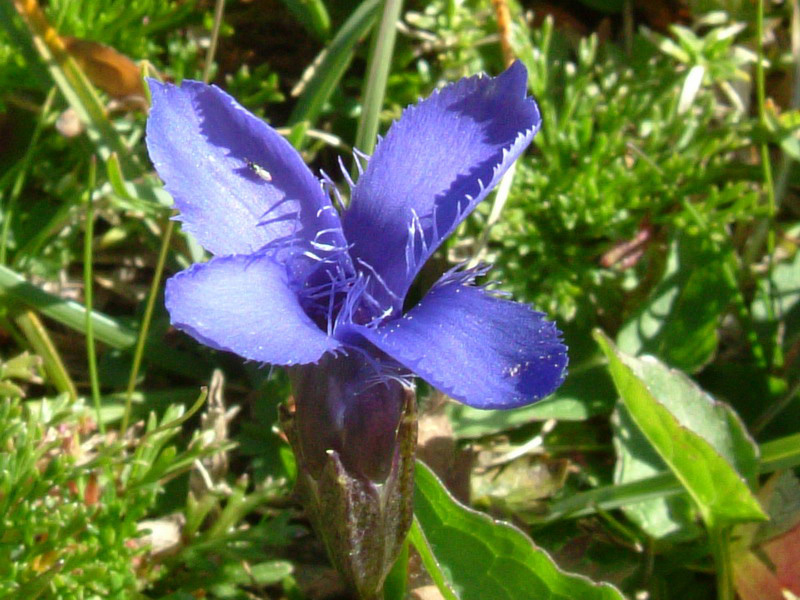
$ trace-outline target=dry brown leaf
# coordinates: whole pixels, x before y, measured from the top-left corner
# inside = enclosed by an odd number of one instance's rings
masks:
[[[444,597],[435,585],[426,585],[412,590],[410,594],[414,600],[443,600]]]
[[[68,36],[62,36],[61,40],[69,53],[75,60],[93,84],[115,98],[123,98],[133,96],[145,97],[139,67],[128,57],[109,46],[100,43]]]
[[[774,474],[760,490],[758,496],[761,503],[770,516],[768,523],[739,526],[735,532],[739,546],[734,553],[733,564],[736,590],[741,600],[780,600],[800,596],[800,570],[797,566],[800,562],[800,503],[797,498],[798,482],[792,472]]]

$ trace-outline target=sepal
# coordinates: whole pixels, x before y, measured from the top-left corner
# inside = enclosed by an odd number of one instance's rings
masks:
[[[414,390],[406,387],[402,413],[397,429],[391,467],[385,481],[375,481],[357,472],[348,472],[336,450],[328,449],[322,469],[311,469],[304,463],[295,415],[289,408],[281,405],[280,418],[282,427],[293,449],[298,462],[298,472],[295,492],[304,507],[313,527],[325,545],[329,558],[357,597],[363,600],[382,598],[383,583],[400,552],[411,524],[414,486],[414,466],[417,435],[417,422]]]

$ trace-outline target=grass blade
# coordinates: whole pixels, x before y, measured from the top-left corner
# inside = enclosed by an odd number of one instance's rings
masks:
[[[317,56],[311,68],[313,73],[308,80],[287,124],[291,127],[301,122],[308,122],[310,127],[315,123],[325,103],[330,97],[350,63],[356,43],[370,30],[377,16],[381,0],[365,0],[352,14],[342,26],[328,46]]]
[[[384,0],[383,9],[379,28],[374,32],[369,55],[368,67],[363,96],[363,106],[355,143],[355,147],[366,154],[371,154],[375,146],[378,130],[380,113],[383,106],[387,81],[393,55],[398,21],[402,7],[402,0]]]

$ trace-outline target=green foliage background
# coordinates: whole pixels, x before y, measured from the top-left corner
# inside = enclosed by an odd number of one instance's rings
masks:
[[[472,505],[525,531],[498,524],[458,504],[430,472],[419,467],[416,523],[410,539],[421,560],[398,563],[385,598],[406,598],[408,581],[434,584],[446,598],[565,597],[731,598],[737,577],[756,577],[742,566],[763,557],[770,539],[793,532],[800,521],[798,359],[800,355],[800,205],[797,192],[800,113],[796,5],[770,5],[765,26],[750,3],[691,2],[686,13],[657,30],[629,2],[586,2],[573,15],[582,29],[511,2],[511,46],[526,68],[543,116],[543,129],[517,165],[510,187],[485,201],[419,278],[417,296],[450,264],[478,257],[493,263],[496,285],[556,318],[570,347],[570,376],[554,397],[520,410],[491,414],[440,401],[425,385],[418,392],[424,423],[442,417],[452,465],[472,453],[454,475],[472,487]],[[41,32],[8,1],[0,3],[0,501],[0,598],[343,598],[307,522],[290,498],[295,462],[276,426],[278,405],[290,395],[285,375],[202,347],[170,328],[161,297],[164,277],[204,258],[203,250],[170,224],[171,200],[151,168],[143,145],[146,100],[130,103],[95,88],[75,62],[48,59]],[[337,173],[337,155],[348,157],[362,113],[363,81],[381,3],[325,0],[230,3],[220,20],[210,3],[193,0],[52,0],[42,8],[57,33],[106,44],[137,62],[143,73],[174,81],[209,77],[286,135],[314,167]],[[503,68],[493,4],[484,0],[421,0],[404,5],[379,121],[384,131],[406,106],[442,84],[482,70],[495,75]],[[208,53],[215,25],[221,36],[215,55]],[[612,35],[588,34],[595,24]],[[561,568],[608,584],[596,585]],[[761,102],[760,83],[772,101]]]

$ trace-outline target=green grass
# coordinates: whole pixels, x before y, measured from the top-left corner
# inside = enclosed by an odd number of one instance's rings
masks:
[[[797,197],[800,117],[789,7],[770,7],[763,66],[757,57],[764,20],[714,2],[682,24],[657,33],[638,23],[626,35],[617,3],[606,3],[614,33],[608,41],[512,6],[514,51],[526,67],[543,116],[543,130],[518,163],[507,195],[488,199],[440,252],[434,270],[478,255],[492,262],[498,286],[556,318],[570,347],[570,376],[551,400],[510,413],[483,413],[448,404],[449,425],[436,425],[450,446],[439,451],[454,481],[471,484],[474,506],[517,525],[537,544],[458,505],[426,470],[421,477],[417,519],[410,540],[423,557],[397,565],[386,598],[404,598],[404,569],[431,570],[410,580],[439,585],[446,597],[469,598],[502,592],[515,599],[541,588],[579,598],[587,584],[552,566],[612,585],[590,587],[598,597],[732,598],[739,577],[756,577],[752,561],[765,561],[778,534],[798,535],[800,442],[800,203]],[[0,439],[0,598],[319,598],[343,593],[307,521],[291,498],[296,463],[278,427],[278,406],[290,396],[285,374],[209,350],[171,328],[163,303],[163,280],[205,255],[171,220],[171,202],[145,154],[143,102],[122,105],[94,86],[80,66],[50,41],[40,20],[19,18],[13,2],[0,3]],[[43,14],[59,32],[112,46],[161,79],[202,79],[204,73],[285,134],[313,166],[334,174],[341,149],[355,146],[358,131],[385,130],[403,107],[448,81],[483,70],[496,75],[503,68],[491,3],[477,0],[425,0],[400,6],[403,27],[391,44],[381,2],[285,2],[281,4],[227,3],[216,53],[207,52],[215,22],[211,3],[164,0],[49,1]],[[423,424],[435,423],[435,398],[426,385],[419,388]],[[71,114],[85,122],[76,136],[62,133]],[[488,575],[471,562],[496,565]],[[415,293],[437,274],[425,272]],[[459,559],[462,542],[472,554]]]

